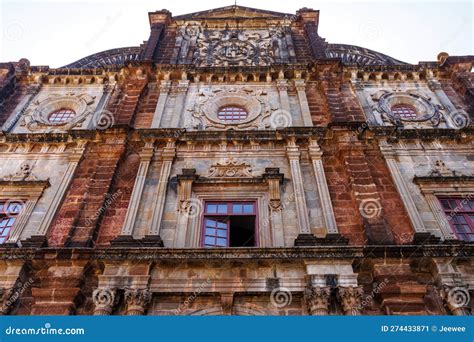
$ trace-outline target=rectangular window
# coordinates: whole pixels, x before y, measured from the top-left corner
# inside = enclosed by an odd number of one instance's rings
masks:
[[[256,203],[252,201],[213,202],[205,202],[205,206],[203,222],[203,246],[208,248],[215,247],[251,247],[256,246],[256,226],[257,218]]]
[[[13,226],[17,218],[21,211],[23,206],[22,201],[11,201],[7,202],[0,202],[0,245],[7,241],[10,234]]]
[[[460,240],[467,241],[474,241],[474,199],[468,198],[439,198],[440,202],[445,212],[448,221],[453,231]]]

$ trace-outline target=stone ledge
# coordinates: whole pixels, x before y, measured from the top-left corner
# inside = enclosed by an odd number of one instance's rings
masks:
[[[52,255],[59,259],[122,260],[177,260],[238,259],[245,260],[284,259],[288,260],[307,259],[317,259],[321,260],[336,259],[373,258],[385,258],[389,257],[398,258],[431,257],[449,257],[468,258],[474,256],[474,243],[467,243],[459,241],[451,241],[447,243],[441,243],[434,245],[423,245],[361,246],[312,246],[269,248],[217,248],[213,249],[197,248],[166,248],[155,245],[144,246],[141,239],[138,246],[115,246],[95,248],[64,248],[50,247],[36,248],[28,247],[6,248],[2,246],[0,250],[0,259],[7,260],[21,259],[25,260],[42,259],[46,257],[50,259]]]

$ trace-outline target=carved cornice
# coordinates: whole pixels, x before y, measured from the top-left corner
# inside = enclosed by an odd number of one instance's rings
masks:
[[[192,249],[149,247],[142,245],[138,241],[136,247],[118,248],[113,247],[107,248],[60,248],[48,247],[39,249],[35,248],[0,246],[0,260],[12,260],[16,259],[27,260],[35,260],[53,257],[66,260],[87,258],[101,260],[175,260],[228,259],[301,259],[366,258],[373,258],[388,257],[399,258],[409,256],[414,257],[445,257],[470,258],[474,253],[474,245],[460,241],[451,241],[439,244],[429,245],[377,246],[370,245],[366,246],[323,246],[288,248],[228,248],[210,249],[198,248]]]

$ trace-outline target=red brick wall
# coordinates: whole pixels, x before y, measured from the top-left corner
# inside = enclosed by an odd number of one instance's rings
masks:
[[[120,196],[115,200],[107,208],[102,219],[97,238],[97,245],[107,245],[121,233],[129,203],[133,189],[140,161],[138,154],[130,150],[129,153],[120,164],[118,168],[114,183],[111,188],[110,193],[120,194]]]
[[[86,148],[84,155],[77,168],[76,172],[67,192],[64,201],[58,211],[49,231],[48,238],[48,244],[52,246],[58,246],[69,245],[88,246],[92,244],[101,212],[105,209],[104,204],[108,196],[113,196],[109,189],[111,185],[118,163],[124,150],[123,144],[100,142],[98,143],[90,143]]]
[[[152,123],[154,113],[157,105],[159,94],[159,85],[156,83],[149,83],[145,88],[140,101],[138,107],[133,126],[138,129],[143,128],[150,128]]]

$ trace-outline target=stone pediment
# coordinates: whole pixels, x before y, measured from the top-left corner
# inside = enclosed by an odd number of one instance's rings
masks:
[[[249,19],[256,18],[287,18],[295,16],[291,14],[269,11],[252,8],[241,6],[227,6],[223,7],[209,10],[191,13],[179,16],[175,16],[174,19],[179,20],[187,20],[210,19],[220,19],[245,18]]]

